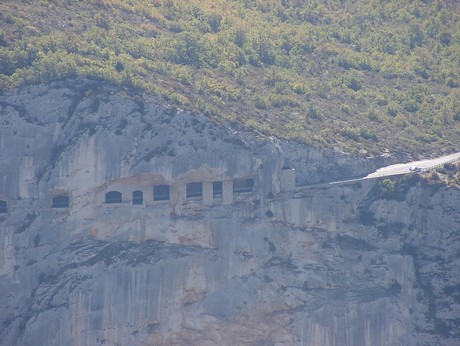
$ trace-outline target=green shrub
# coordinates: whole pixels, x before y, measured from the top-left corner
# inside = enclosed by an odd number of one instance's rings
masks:
[[[351,113],[351,109],[348,105],[344,104],[343,103],[340,107],[341,111],[346,114],[350,115]]]
[[[213,32],[218,32],[220,29],[222,20],[222,16],[221,15],[216,13],[212,13],[212,14],[208,16],[207,20],[210,27]]]
[[[387,108],[387,114],[391,116],[391,117],[395,117],[398,113],[397,108],[393,105],[389,105]]]
[[[380,122],[381,120],[376,111],[374,110],[370,110],[372,111],[369,111],[367,115],[368,119],[369,119],[376,122]]]
[[[418,105],[417,101],[412,99],[407,99],[402,102],[402,106],[407,112],[411,112],[412,113],[418,111],[419,108]]]
[[[170,60],[183,65],[188,65],[196,67],[211,66],[216,66],[217,62],[217,57],[214,51],[210,48],[209,44],[196,34],[188,32],[184,32],[177,35],[177,37],[171,42],[172,50],[169,56]]]
[[[353,76],[348,76],[344,78],[344,82],[347,87],[352,90],[357,91],[361,90],[362,86],[361,82],[357,77]]]
[[[310,103],[308,106],[307,111],[307,116],[311,119],[320,119],[321,117],[318,108],[314,106],[314,105]]]
[[[365,139],[368,140],[377,141],[378,139],[378,138],[374,130],[367,128],[361,128],[360,131],[360,136]]]
[[[299,95],[303,95],[308,96],[309,94],[309,87],[306,83],[296,82],[292,82],[290,86],[291,90],[295,92],[295,93]]]
[[[267,109],[267,102],[264,98],[257,95],[254,98],[254,104],[257,109],[263,110]]]
[[[271,106],[272,106],[276,108],[280,108],[288,106],[291,107],[299,107],[300,105],[295,99],[289,96],[279,95],[272,95],[270,96],[270,100]]]
[[[382,197],[388,197],[392,195],[395,191],[396,187],[396,181],[395,181],[391,179],[387,178],[385,179],[379,183],[379,191]]]
[[[428,181],[431,182],[440,182],[441,180],[437,172],[435,171],[431,171],[427,177]]]
[[[351,127],[347,126],[340,131],[341,135],[347,138],[351,139],[355,141],[358,141],[360,136],[360,130],[353,127]]]

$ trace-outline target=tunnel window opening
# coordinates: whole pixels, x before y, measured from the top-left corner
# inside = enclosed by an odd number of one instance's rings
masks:
[[[213,197],[222,197],[223,193],[223,182],[221,181],[216,181],[214,182],[213,183]]]
[[[252,192],[254,184],[254,180],[250,178],[251,179],[238,179],[234,180],[233,185],[233,192],[236,193],[241,193]]]
[[[110,191],[105,194],[105,203],[107,204],[111,204],[122,203],[122,193],[118,191]]]
[[[69,197],[66,195],[59,195],[61,196],[56,196],[52,198],[52,208],[68,208],[69,206]]]
[[[135,205],[143,205],[144,201],[143,200],[143,192],[139,190],[137,190],[133,192],[132,197],[132,204]]]
[[[202,197],[203,193],[203,183],[193,182],[191,183],[187,183],[186,190],[186,194],[187,198]]]
[[[7,213],[7,205],[6,201],[0,201],[0,213]]]
[[[170,200],[170,186],[168,185],[157,185],[153,187],[153,200],[155,201],[159,201]]]

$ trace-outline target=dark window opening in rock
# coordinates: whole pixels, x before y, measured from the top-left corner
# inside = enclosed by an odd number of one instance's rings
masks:
[[[139,190],[137,190],[133,192],[132,197],[132,204],[135,205],[143,205],[144,201],[143,200],[143,192]]]
[[[191,183],[187,183],[186,190],[186,194],[187,198],[200,197],[202,197],[203,193],[203,183],[193,182]]]
[[[66,195],[59,195],[61,196],[56,196],[52,198],[52,208],[68,208],[69,206],[69,197]]]
[[[170,200],[170,186],[168,185],[157,185],[153,187],[153,200],[156,201]]]
[[[233,183],[233,192],[235,193],[239,193],[252,192],[254,184],[254,180],[252,179],[235,179]]]
[[[7,205],[6,201],[0,201],[0,213],[7,213]]]
[[[213,182],[213,196],[216,197],[221,197],[223,194],[223,182],[221,181],[215,181],[217,182]]]
[[[110,191],[105,194],[105,203],[108,204],[122,203],[122,193],[117,191]]]

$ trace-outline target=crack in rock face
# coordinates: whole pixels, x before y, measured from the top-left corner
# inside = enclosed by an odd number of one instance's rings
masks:
[[[341,345],[456,345],[460,343],[460,278],[458,274],[460,193],[457,189],[430,185],[419,179],[396,180],[393,193],[382,194],[378,180],[331,186],[317,183],[363,176],[384,163],[382,158],[364,160],[344,153],[254,134],[229,124],[214,124],[204,117],[160,104],[154,99],[89,80],[76,80],[22,88],[0,95],[0,276],[0,345]]]

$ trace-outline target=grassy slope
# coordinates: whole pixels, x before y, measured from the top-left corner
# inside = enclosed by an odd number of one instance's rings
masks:
[[[218,121],[234,121],[268,134],[329,146],[336,146],[348,151],[366,150],[371,153],[381,152],[385,149],[410,153],[426,153],[446,149],[460,149],[460,4],[454,1],[345,0],[341,1],[299,0],[241,0],[231,1],[189,0],[95,0],[81,1],[13,0],[0,2],[0,85],[4,88],[77,76],[95,77],[131,87],[149,90],[175,106],[203,113]]]

